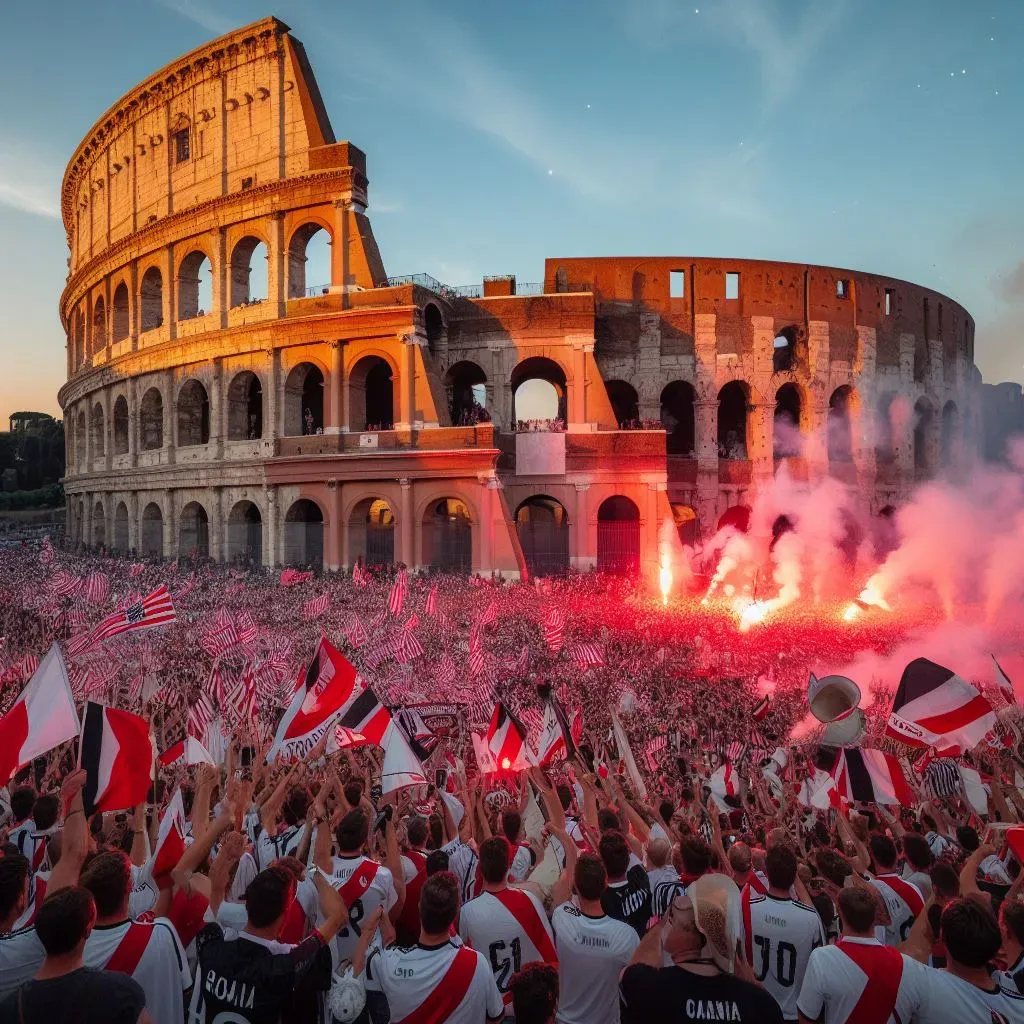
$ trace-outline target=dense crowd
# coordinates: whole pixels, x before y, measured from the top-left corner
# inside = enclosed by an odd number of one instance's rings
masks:
[[[67,660],[73,692],[150,718],[159,750],[182,731],[195,704],[231,690],[231,680],[259,678],[259,700],[243,715],[216,707],[227,737],[216,764],[161,766],[146,803],[88,819],[72,742],[18,771],[3,793],[0,888],[0,1024],[53,1019],[258,1024],[280,1021],[565,1024],[696,1021],[961,1022],[1024,1021],[1024,884],[1014,823],[1024,818],[1017,751],[984,751],[988,812],[957,791],[908,806],[808,807],[796,792],[814,745],[792,746],[789,731],[804,716],[807,670],[898,644],[903,626],[887,620],[849,624],[792,616],[746,635],[715,609],[666,608],[631,582],[592,574],[513,585],[487,579],[414,575],[396,602],[393,569],[309,579],[211,566],[138,563],[27,548],[0,551],[0,710],[8,710],[49,644],[83,635],[107,614],[164,583],[174,596],[178,619],[168,626],[127,634]],[[326,738],[299,763],[266,762],[274,729],[322,635],[341,649],[388,707],[456,706],[453,726],[435,736],[423,774],[435,783],[382,791],[382,751],[370,745],[329,752]],[[542,767],[481,775],[469,732],[483,733],[498,699],[532,729],[550,692],[581,725],[576,749]],[[158,858],[161,823],[176,792],[184,807],[184,850],[171,865]],[[779,748],[787,753],[788,777],[764,764]],[[755,722],[753,708],[770,691],[770,709]],[[726,788],[713,781],[728,755]]]

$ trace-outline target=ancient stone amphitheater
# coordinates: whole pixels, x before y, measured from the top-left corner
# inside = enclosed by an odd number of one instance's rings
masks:
[[[855,487],[866,515],[896,506],[921,476],[955,471],[978,447],[980,377],[973,363],[974,323],[961,305],[929,289],[872,274],[799,264],[687,257],[547,259],[542,284],[495,276],[476,286],[449,287],[424,274],[388,278],[370,226],[366,155],[349,142],[337,141],[302,45],[272,17],[233,32],[174,61],[121,98],[98,120],[73,155],[63,181],[62,206],[71,259],[59,310],[67,335],[67,381],[60,394],[67,430],[68,535],[72,541],[152,558],[192,554],[223,560],[346,568],[359,561],[510,574],[599,566],[623,572],[656,560],[659,525],[672,518],[686,541],[707,537],[723,515],[740,520],[753,495],[782,468],[798,483],[831,475]],[[309,280],[314,247],[324,252],[323,280]]]

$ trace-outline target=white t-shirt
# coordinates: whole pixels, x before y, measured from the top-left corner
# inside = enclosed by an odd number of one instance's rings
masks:
[[[0,935],[0,999],[4,998],[25,982],[33,978],[45,958],[45,951],[33,927]]]
[[[261,832],[255,845],[256,851],[256,862],[260,870],[264,870],[276,860],[282,857],[296,855],[305,835],[305,824],[299,827],[291,826],[286,828],[275,836],[271,836],[265,831]]]
[[[241,901],[246,891],[259,872],[253,852],[245,851],[242,855],[237,865],[228,896],[231,901]]]
[[[526,963],[552,960],[554,937],[542,904],[533,894],[525,890],[507,889],[498,895],[486,892],[464,904],[460,910],[459,933],[464,943],[483,953],[487,958],[506,1006],[511,1005],[510,978]],[[535,936],[543,948],[535,944],[530,934]]]
[[[109,926],[96,926],[86,941],[84,956],[84,966],[105,969],[130,927],[152,928],[152,934],[132,976],[144,990],[147,1009],[156,1024],[181,1024],[184,1010],[183,992],[193,984],[185,953],[175,929],[169,920],[159,918],[149,924],[126,922]]]
[[[456,838],[440,848],[449,855],[449,870],[454,873],[460,885],[462,903],[467,902],[473,898],[477,863],[479,858],[473,848]]]
[[[484,1020],[500,1018],[504,1012],[503,1003],[488,962],[481,952],[466,949],[461,943],[449,942],[439,946],[427,947],[419,944],[409,947],[392,946],[383,950],[376,946],[372,947],[367,962],[368,987],[378,988],[386,995],[392,1021],[401,1021],[416,1011],[444,981],[443,991],[451,998],[451,1011],[443,1019],[449,1024],[484,1024]],[[471,955],[476,961],[471,974],[467,972],[464,981],[468,981],[464,994],[457,989],[448,972],[461,952],[465,963]]]
[[[574,903],[568,902],[557,907],[551,917],[559,960],[560,995],[556,1019],[559,1024],[618,1024],[620,1003],[618,988],[620,972],[630,961],[640,941],[636,931],[630,925],[604,915],[595,918],[584,915]]]
[[[880,893],[890,916],[890,924],[876,928],[877,937],[888,945],[895,947],[907,939],[916,916],[923,910],[924,897],[916,886],[894,874],[881,874],[868,880]]]
[[[748,885],[743,892],[745,945],[755,976],[779,1005],[786,1020],[797,1020],[797,999],[812,951],[826,943],[820,917],[814,909],[795,900],[755,894]],[[746,920],[749,912],[750,934],[746,935]]]
[[[933,856],[937,859],[941,857],[946,851],[953,848],[954,844],[950,839],[934,831],[929,831],[925,837]]]
[[[1003,988],[1009,991],[1024,995],[1024,951],[1015,962],[1003,971],[995,971],[993,975],[994,980]]]
[[[394,907],[398,898],[391,871],[361,854],[357,857],[346,858],[332,857],[332,871],[331,884],[340,891],[345,890],[345,885],[365,864],[376,865],[376,870],[368,886],[358,886],[359,894],[346,900],[349,917],[348,924],[339,931],[334,941],[338,960],[353,960],[361,934],[360,922],[371,915],[382,904],[386,913]]]
[[[679,880],[679,875],[675,868],[670,863],[658,868],[649,868],[647,871],[651,893],[654,894],[659,884],[675,882]]]
[[[914,1024],[1024,1024],[1024,997],[1013,991],[1002,989],[993,979],[993,991],[985,991],[945,971],[927,967],[915,961],[911,961],[911,966],[905,970],[905,980],[913,983],[918,993],[918,1005],[913,1018]]]

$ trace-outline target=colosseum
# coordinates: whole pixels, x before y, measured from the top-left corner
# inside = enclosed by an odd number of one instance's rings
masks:
[[[625,571],[656,560],[659,524],[673,518],[685,541],[708,536],[722,516],[737,515],[782,466],[798,482],[834,476],[855,487],[866,513],[897,506],[918,479],[962,465],[980,444],[980,377],[973,363],[974,321],[958,303],[925,287],[866,273],[800,264],[693,257],[546,259],[542,284],[489,276],[479,285],[450,287],[425,274],[389,278],[369,224],[366,155],[350,142],[337,141],[303,48],[282,22],[269,17],[202,46],[154,74],[104,112],[74,153],[62,183],[62,210],[71,256],[59,312],[67,335],[67,382],[59,392],[67,430],[68,537],[143,557],[207,556],[216,560],[347,569],[361,560],[461,572],[542,573],[593,567]],[[308,280],[315,246],[321,246],[330,280]]]

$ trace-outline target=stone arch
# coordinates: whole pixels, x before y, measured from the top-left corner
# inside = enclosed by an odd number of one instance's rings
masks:
[[[639,571],[640,557],[640,514],[637,505],[628,497],[621,495],[612,495],[604,500],[598,508],[597,519],[597,570],[618,574],[631,574]]]
[[[286,379],[284,391],[284,436],[299,436],[307,434],[315,434],[323,428],[324,397],[326,381],[325,374],[319,366],[309,361],[305,361],[298,364],[291,370]]]
[[[263,437],[263,395],[261,379],[252,371],[244,370],[235,375],[230,382],[227,392],[227,428],[229,440],[255,440]]]
[[[105,456],[105,420],[103,407],[100,402],[95,402],[91,410],[90,427],[93,458]]]
[[[379,355],[365,355],[357,360],[350,372],[349,384],[350,398],[349,408],[350,426],[352,430],[388,430],[394,427],[394,408],[395,384],[398,378],[390,363]]]
[[[854,421],[858,410],[859,398],[855,389],[849,385],[842,385],[834,390],[830,397],[827,421],[827,448],[829,463],[852,463],[854,456]]]
[[[329,291],[331,280],[331,248],[333,244],[332,232],[321,223],[310,221],[297,228],[292,234],[287,251],[288,299],[297,299],[321,290]],[[310,280],[310,269],[323,280]]]
[[[747,435],[749,396],[749,386],[743,381],[733,380],[723,386],[718,395],[718,422],[717,429],[719,457],[726,459],[746,459],[748,455]]]
[[[773,454],[775,458],[783,458],[801,455],[802,449],[801,423],[802,419],[802,398],[799,388],[794,383],[786,383],[777,390],[775,398],[775,407],[773,419]]]
[[[104,506],[102,500],[97,500],[93,506],[92,523],[92,529],[93,535],[91,541],[92,545],[96,548],[101,548],[106,546],[106,526]]]
[[[207,511],[201,503],[192,500],[184,506],[179,517],[179,533],[178,552],[180,557],[209,558],[209,519]]]
[[[318,572],[323,568],[324,526],[325,519],[323,510],[317,502],[308,498],[301,498],[292,503],[286,513],[284,524],[284,564],[292,566],[307,566]]]
[[[960,419],[958,407],[954,401],[950,400],[945,403],[942,411],[940,455],[942,467],[949,467],[957,461],[957,452],[959,443]]]
[[[122,280],[115,289],[112,301],[112,340],[115,344],[128,338],[130,331],[130,318],[129,291],[126,283]]]
[[[349,559],[353,563],[360,559],[364,565],[390,565],[394,563],[395,527],[394,511],[390,502],[382,497],[366,497],[357,502],[351,510],[348,523],[349,549]]]
[[[445,497],[429,501],[422,518],[422,561],[434,571],[463,575],[469,575],[472,571],[472,535],[473,519],[468,505],[461,498]]]
[[[128,404],[125,396],[119,395],[114,402],[113,415],[113,444],[112,451],[114,455],[126,454],[129,450],[129,417]]]
[[[922,395],[914,405],[914,429],[913,433],[914,451],[914,464],[916,470],[928,472],[934,470],[931,446],[931,435],[933,427],[934,409],[930,399]]]
[[[92,329],[93,351],[97,351],[106,347],[107,333],[107,323],[105,302],[103,296],[98,296],[93,308]],[[80,362],[85,360],[85,345],[84,338],[80,354]],[[127,288],[124,294],[127,300]]]
[[[84,410],[79,409],[75,425],[75,462],[79,473],[86,471],[87,455],[87,422]]]
[[[773,373],[785,373],[792,372],[796,366],[795,338],[793,328],[786,328],[779,332],[773,340]]]
[[[159,559],[163,557],[163,516],[160,506],[154,502],[148,502],[143,511],[141,529],[141,552],[144,558],[155,558]]]
[[[228,516],[227,531],[227,558],[230,562],[259,566],[262,562],[262,517],[259,507],[250,500],[242,500],[235,503]]]
[[[604,382],[608,398],[613,410],[617,424],[621,427],[630,423],[639,421],[639,397],[635,388],[628,381],[613,379]]]
[[[666,385],[660,395],[660,419],[666,431],[666,446],[668,455],[692,456],[695,448],[695,405],[696,395],[693,385],[684,380],[675,380]]]
[[[119,501],[115,508],[114,517],[114,532],[113,545],[116,551],[123,556],[128,554],[129,546],[129,517],[127,505],[124,501]]]
[[[229,280],[230,308],[263,302],[269,295],[269,248],[264,240],[254,235],[246,235],[237,242],[232,251],[229,265],[230,275]]]
[[[674,522],[681,544],[685,547],[695,548],[700,541],[700,521],[695,509],[686,504],[672,502],[671,506]]]
[[[177,402],[177,443],[179,447],[203,445],[208,443],[210,436],[210,406],[209,397],[205,387],[199,380],[192,378],[184,383],[178,393]]]
[[[434,303],[426,303],[423,313],[424,326],[429,352],[434,356],[438,345],[443,339],[445,331],[445,323],[439,307]]]
[[[513,407],[512,418],[513,424],[530,419],[567,421],[567,377],[564,368],[555,360],[545,356],[531,356],[518,363],[510,375]]]
[[[144,451],[161,449],[164,443],[163,434],[163,401],[161,393],[156,387],[151,387],[145,392],[139,407],[139,448]]]
[[[486,387],[487,377],[485,372],[477,363],[467,360],[454,363],[448,370],[445,376],[445,384],[452,426],[473,424],[491,419],[490,412],[486,409],[487,395]]]
[[[205,315],[213,309],[213,282],[212,261],[208,255],[200,249],[191,251],[179,264],[177,283],[178,308],[177,317],[179,322]]]
[[[162,277],[159,269],[151,265],[144,273],[140,287],[140,331],[144,332],[158,328],[163,325],[163,300]]]
[[[562,575],[569,571],[569,536],[570,526],[568,513],[560,501],[546,494],[537,494],[527,498],[518,505],[515,516],[517,534],[529,576]]]

